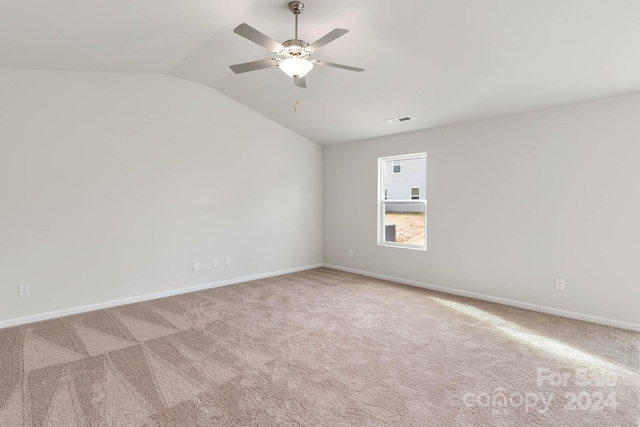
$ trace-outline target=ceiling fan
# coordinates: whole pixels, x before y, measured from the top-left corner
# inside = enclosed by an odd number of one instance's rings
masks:
[[[316,65],[335,67],[347,70],[361,72],[365,69],[322,61],[308,59],[313,53],[322,47],[347,33],[346,29],[335,29],[316,41],[310,44],[298,38],[298,15],[302,13],[304,5],[301,1],[290,1],[289,6],[290,11],[295,15],[295,38],[279,43],[245,23],[241,24],[234,29],[235,33],[263,47],[281,57],[259,60],[230,66],[231,70],[237,74],[267,68],[278,67],[289,76],[293,78],[296,87],[306,88],[305,75]]]

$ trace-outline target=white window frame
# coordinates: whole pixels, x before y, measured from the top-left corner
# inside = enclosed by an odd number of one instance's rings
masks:
[[[392,161],[391,174],[399,172],[393,172],[393,162],[404,160],[419,159],[425,159],[426,163],[427,153],[415,153],[413,154],[383,157],[378,159],[378,181],[377,202],[378,206],[377,225],[377,241],[379,246],[391,247],[427,251],[427,200],[411,200],[411,192],[408,199],[398,200],[390,200],[385,197],[384,176],[384,170],[385,162]],[[425,222],[424,227],[425,232],[424,245],[419,245],[385,241],[385,223],[384,219],[385,205],[387,203],[416,205],[420,204],[423,205]]]

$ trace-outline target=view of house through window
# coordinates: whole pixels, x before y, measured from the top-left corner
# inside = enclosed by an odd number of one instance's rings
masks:
[[[426,249],[426,153],[420,153],[410,155],[379,158],[379,220],[378,243],[382,245],[412,248],[417,249]]]
[[[401,171],[401,162],[399,161],[393,161],[392,166],[393,173],[400,173]]]
[[[412,187],[411,190],[411,199],[414,200],[419,200],[420,198],[420,188],[418,187]]]

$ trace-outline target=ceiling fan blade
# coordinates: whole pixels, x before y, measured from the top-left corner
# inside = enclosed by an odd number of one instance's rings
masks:
[[[239,64],[231,65],[230,67],[233,72],[237,74],[252,71],[268,68],[277,67],[278,63],[276,59],[272,58]]]
[[[267,49],[272,52],[277,53],[283,50],[284,46],[262,33],[250,26],[244,23],[236,27],[233,31],[237,34]]]
[[[349,32],[349,30],[345,29],[341,29],[337,28],[332,31],[315,42],[308,46],[307,50],[316,51],[322,47],[340,37]]]
[[[317,61],[311,61],[313,62],[317,65],[334,67],[352,71],[361,72],[365,70],[362,68],[355,67],[338,64],[333,63],[324,61],[319,61],[315,60]]]
[[[296,87],[305,88],[307,87],[305,77],[294,77],[294,84]]]

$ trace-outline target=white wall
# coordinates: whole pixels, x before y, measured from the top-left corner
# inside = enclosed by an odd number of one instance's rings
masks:
[[[0,70],[0,321],[45,312],[253,275],[307,266],[322,262],[322,151],[321,147],[206,87],[165,76]],[[232,257],[232,266],[212,269],[213,258]],[[32,296],[18,299],[18,284],[31,283]],[[201,261],[201,271],[192,271],[193,260]]]
[[[640,328],[640,269],[638,261],[640,249],[640,93],[460,125],[324,147],[324,257],[327,264],[443,287],[455,292],[472,293],[576,313],[595,320],[599,317],[627,327]],[[377,157],[427,151],[428,223],[428,252],[376,246],[376,203]],[[555,278],[566,279],[566,292],[555,291]],[[354,249],[354,257],[348,257],[348,249]]]

